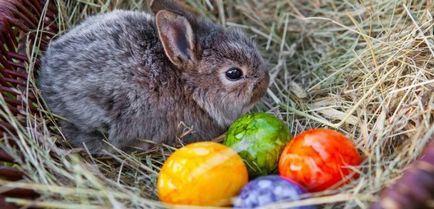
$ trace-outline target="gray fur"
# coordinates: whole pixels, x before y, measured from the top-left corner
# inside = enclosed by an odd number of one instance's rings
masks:
[[[251,108],[265,93],[268,83],[268,72],[254,44],[240,30],[226,29],[205,20],[194,20],[188,17],[193,29],[196,61],[191,65],[178,67],[169,61],[159,37],[155,17],[145,13],[118,10],[108,13],[90,17],[79,25],[51,43],[42,60],[42,69],[39,75],[39,88],[51,111],[67,119],[61,122],[62,130],[68,140],[75,146],[87,146],[92,153],[98,153],[107,148],[102,141],[105,135],[110,143],[119,148],[125,148],[133,144],[137,145],[139,139],[147,139],[159,143],[174,144],[181,131],[179,124],[184,123],[194,128],[193,133],[183,139],[185,143],[202,140],[209,140],[223,133],[231,122]],[[233,66],[238,66],[246,70],[245,78],[235,82],[225,80],[224,71]],[[148,145],[139,143],[145,150]]]

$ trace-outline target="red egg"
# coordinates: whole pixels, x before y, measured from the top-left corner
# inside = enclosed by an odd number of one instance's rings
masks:
[[[316,192],[325,190],[335,185],[352,172],[351,166],[358,166],[361,162],[361,158],[354,144],[347,138],[339,132],[328,129],[312,129],[303,132],[296,136],[287,144],[280,157],[279,162],[279,174],[295,181],[305,187],[309,192]]]

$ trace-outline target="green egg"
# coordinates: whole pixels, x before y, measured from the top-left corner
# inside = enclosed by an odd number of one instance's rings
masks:
[[[260,112],[245,115],[239,118],[232,123],[228,130],[225,137],[224,144],[232,148],[242,157],[248,168],[249,174],[252,178],[259,176],[267,175],[274,172],[277,168],[280,155],[285,146],[292,137],[288,128],[283,121],[271,114]]]

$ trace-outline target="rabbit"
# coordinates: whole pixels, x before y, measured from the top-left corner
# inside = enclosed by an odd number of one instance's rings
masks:
[[[186,144],[198,141],[210,140],[223,134],[231,123],[240,116],[248,112],[265,94],[269,84],[269,74],[265,63],[253,41],[240,29],[223,27],[195,14],[174,0],[160,0],[150,2],[152,14],[139,11],[115,10],[107,13],[91,16],[50,43],[42,58],[41,70],[38,75],[38,86],[48,109],[53,113],[65,119],[60,121],[60,129],[67,141],[74,147],[85,148],[92,154],[107,152],[113,152],[113,147],[123,150],[134,147],[144,150],[150,149],[151,145],[145,141],[150,141],[158,145],[163,143],[173,145],[179,141],[183,130],[182,123],[193,129],[189,134],[181,138],[182,143]]]

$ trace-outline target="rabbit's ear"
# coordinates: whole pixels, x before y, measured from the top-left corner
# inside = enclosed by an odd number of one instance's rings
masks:
[[[195,59],[194,46],[194,37],[192,29],[190,24],[186,18],[182,16],[176,14],[165,10],[162,10],[157,13],[156,18],[156,23],[160,40],[163,46],[166,55],[174,65],[180,67],[183,65],[190,64],[194,63]]]

